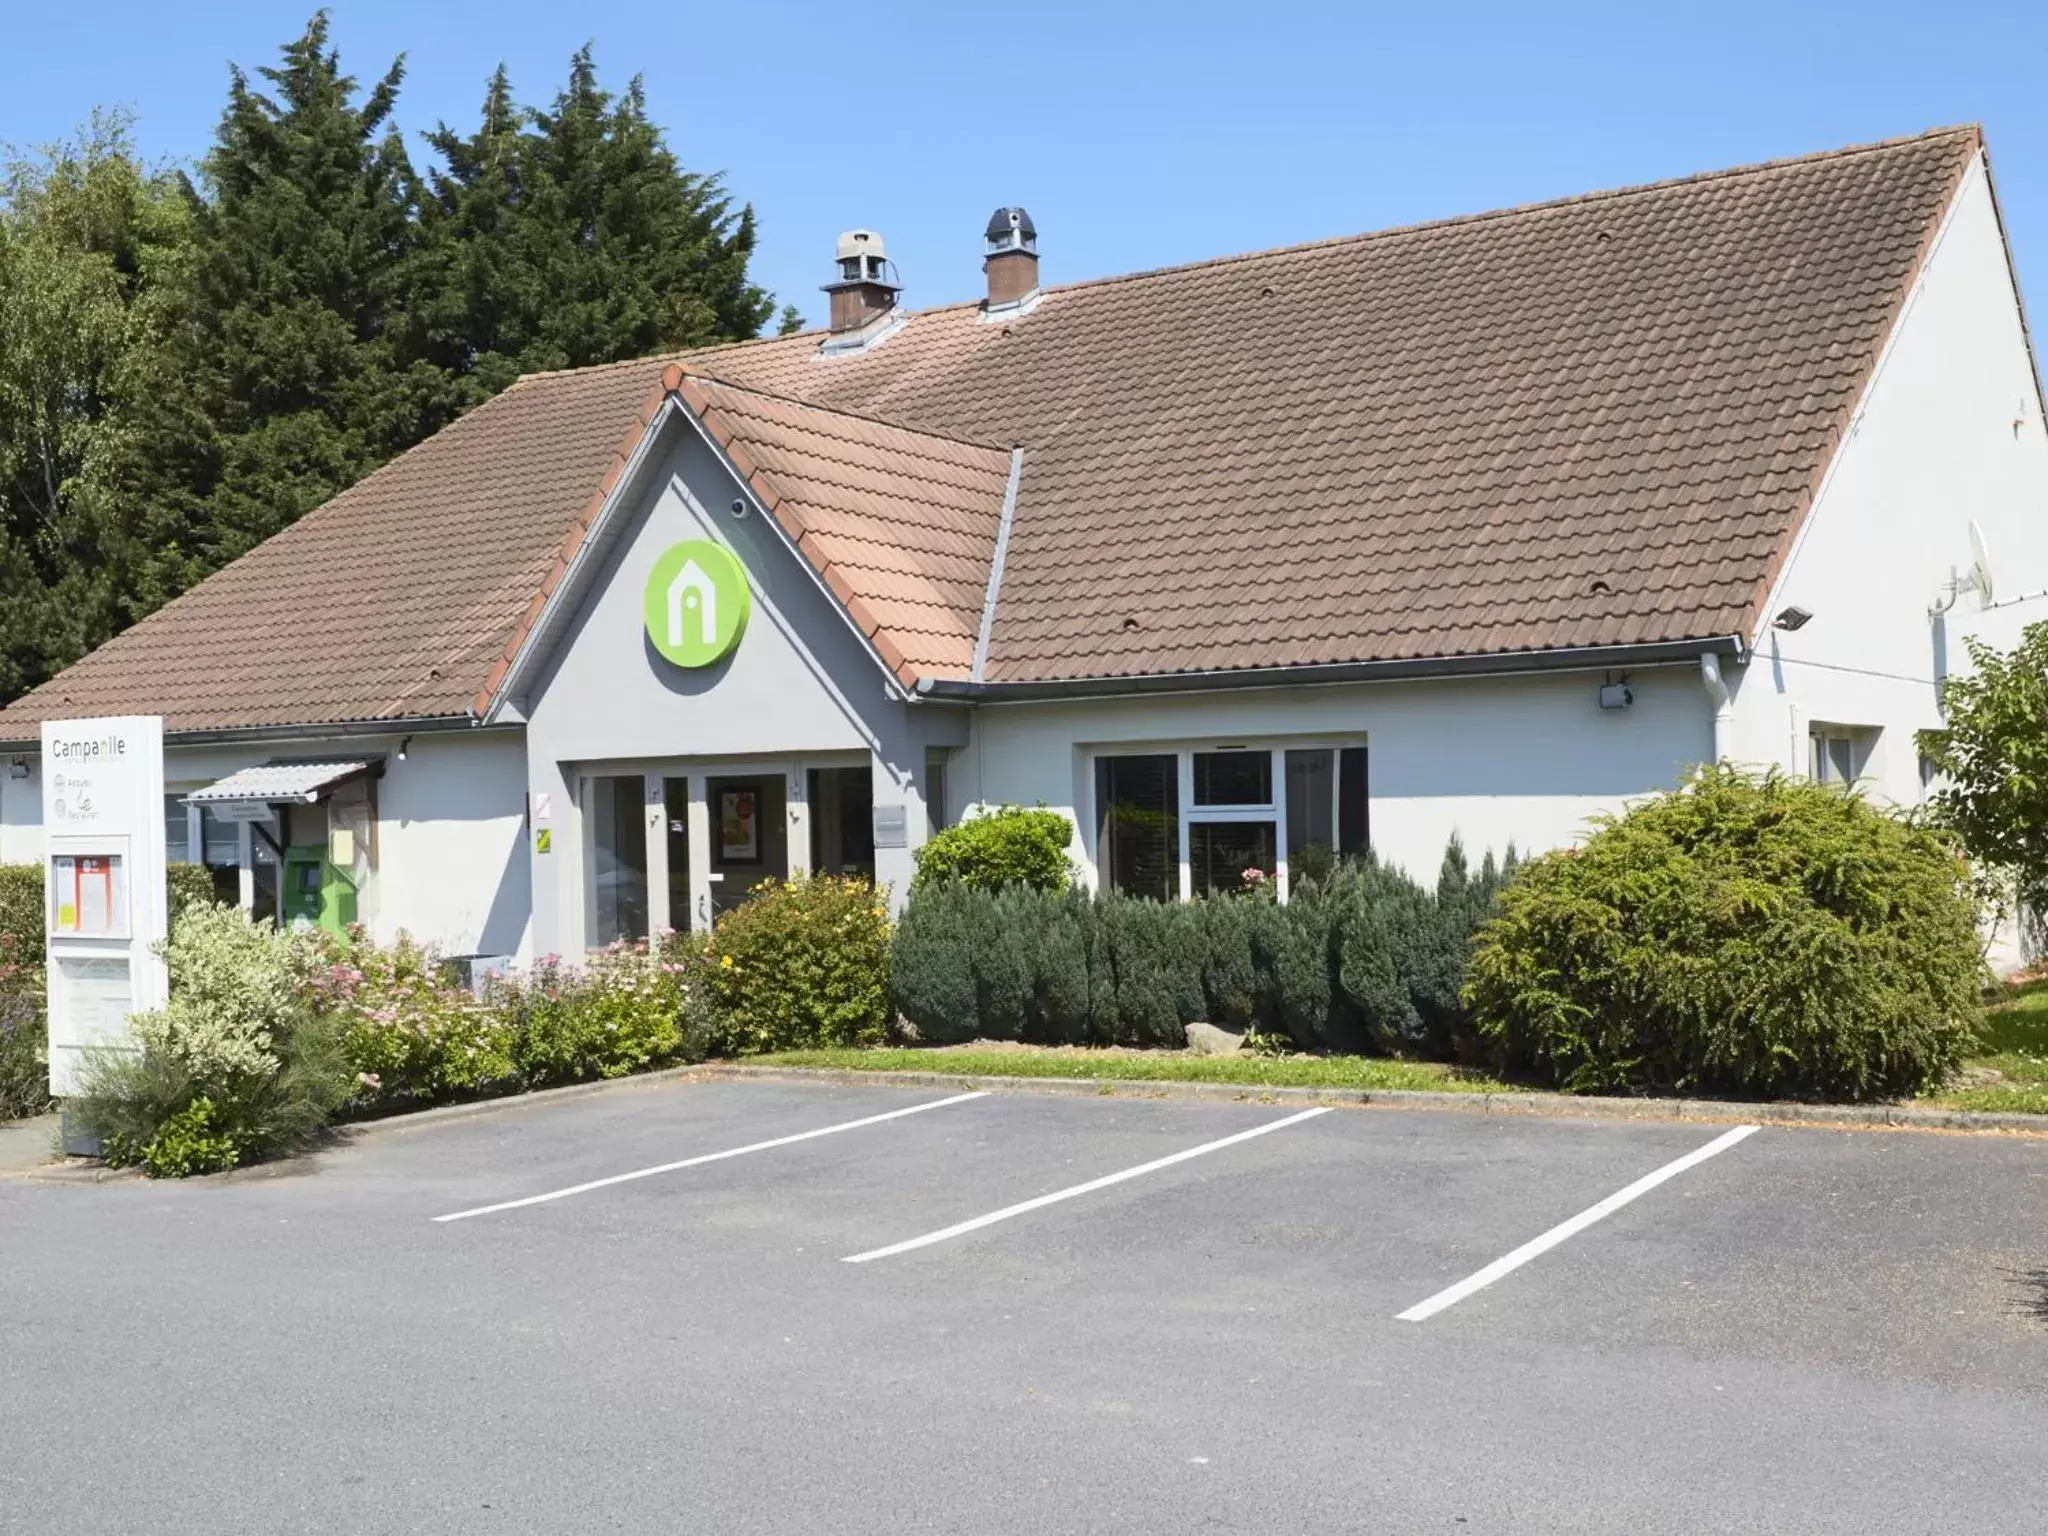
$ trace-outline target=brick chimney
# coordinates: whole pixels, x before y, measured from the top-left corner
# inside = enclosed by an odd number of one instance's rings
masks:
[[[991,311],[1019,306],[1036,292],[1038,285],[1037,231],[1026,209],[1014,206],[997,209],[986,228],[984,270],[988,279],[985,308]]]
[[[836,244],[837,280],[822,287],[830,296],[830,332],[839,333],[857,330],[894,307],[901,285],[895,281],[894,263],[887,261],[882,237],[876,231],[859,229],[841,233]]]

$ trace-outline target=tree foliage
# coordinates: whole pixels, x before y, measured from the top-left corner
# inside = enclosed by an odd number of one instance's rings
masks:
[[[588,47],[571,59],[567,82],[545,109],[521,107],[502,67],[492,77],[473,133],[440,125],[425,137],[430,164],[416,168],[396,120],[403,58],[363,88],[343,68],[321,11],[270,68],[234,71],[214,143],[191,175],[151,170],[136,155],[125,116],[99,115],[78,139],[0,165],[0,701],[15,696],[530,370],[593,364],[754,336],[775,316],[774,300],[747,276],[756,236],[752,208],[734,203],[718,176],[684,170],[649,117],[638,77],[618,96],[603,89]]]
[[[1944,780],[1929,797],[1933,815],[1952,831],[1968,854],[1986,868],[2016,876],[2021,891],[2036,907],[2048,890],[2048,621],[2029,625],[2011,652],[2005,654],[1972,638],[1964,640],[1974,672],[1948,679],[1942,695],[1946,727],[1918,733],[1918,746]]]
[[[718,177],[683,171],[648,116],[639,76],[617,98],[599,87],[592,52],[586,45],[571,61],[568,82],[547,109],[531,112],[514,104],[510,79],[501,66],[487,88],[478,129],[465,138],[443,125],[426,137],[445,165],[430,174],[422,207],[421,304],[427,349],[441,367],[487,394],[524,372],[578,366],[756,335],[775,312],[771,297],[746,277],[756,235],[751,207],[735,210]]]
[[[0,699],[25,691],[102,640],[127,616],[125,591],[141,552],[119,491],[123,468],[146,450],[134,434],[131,407],[149,382],[146,364],[164,344],[191,237],[189,210],[174,178],[147,171],[135,154],[126,115],[98,114],[78,137],[0,162]]]

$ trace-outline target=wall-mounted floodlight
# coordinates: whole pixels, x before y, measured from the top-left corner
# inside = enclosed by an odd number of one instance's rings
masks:
[[[1778,614],[1773,621],[1773,627],[1781,631],[1794,632],[1804,627],[1813,617],[1812,612],[1797,605],[1789,605]]]

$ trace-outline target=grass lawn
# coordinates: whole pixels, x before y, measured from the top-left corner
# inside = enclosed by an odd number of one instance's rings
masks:
[[[1989,1069],[2002,1075],[1999,1081],[1959,1081],[1947,1090],[1929,1097],[1929,1103],[1967,1110],[2048,1114],[2048,979],[2017,986],[1989,1010],[1985,1018],[1983,1048],[1969,1060],[1965,1069]]]
[[[947,1047],[937,1048],[831,1049],[785,1052],[754,1058],[763,1064],[848,1070],[933,1072],[964,1076],[999,1076],[1129,1081],[1187,1081],[1260,1086],[1289,1086],[1367,1090],[1423,1090],[1482,1093],[1526,1091],[1482,1072],[1435,1063],[1352,1056],[1202,1057],[1180,1052],[1018,1047],[988,1049]],[[1946,1090],[1921,1101],[1934,1106],[1975,1111],[2048,1114],[2048,978],[2012,989],[1986,1013],[1982,1048],[1967,1061],[1964,1076]]]
[[[855,1070],[938,1072],[957,1075],[1149,1081],[1190,1081],[1277,1087],[1288,1086],[1369,1090],[1424,1090],[1483,1093],[1520,1091],[1484,1074],[1441,1064],[1366,1057],[1255,1056],[1203,1057],[1176,1052],[1133,1053],[1079,1048],[1012,1048],[1008,1049],[898,1048],[890,1049],[829,1049],[786,1052],[751,1058],[763,1064]]]

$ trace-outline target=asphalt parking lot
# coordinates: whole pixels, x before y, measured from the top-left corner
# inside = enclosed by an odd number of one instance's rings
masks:
[[[0,1530],[11,1532],[1614,1532],[2029,1532],[2043,1529],[2042,1454],[2048,1443],[2048,1141],[2024,1138],[1550,1119],[1123,1098],[965,1097],[897,1088],[673,1080],[370,1134],[283,1171],[177,1185],[0,1183]]]

